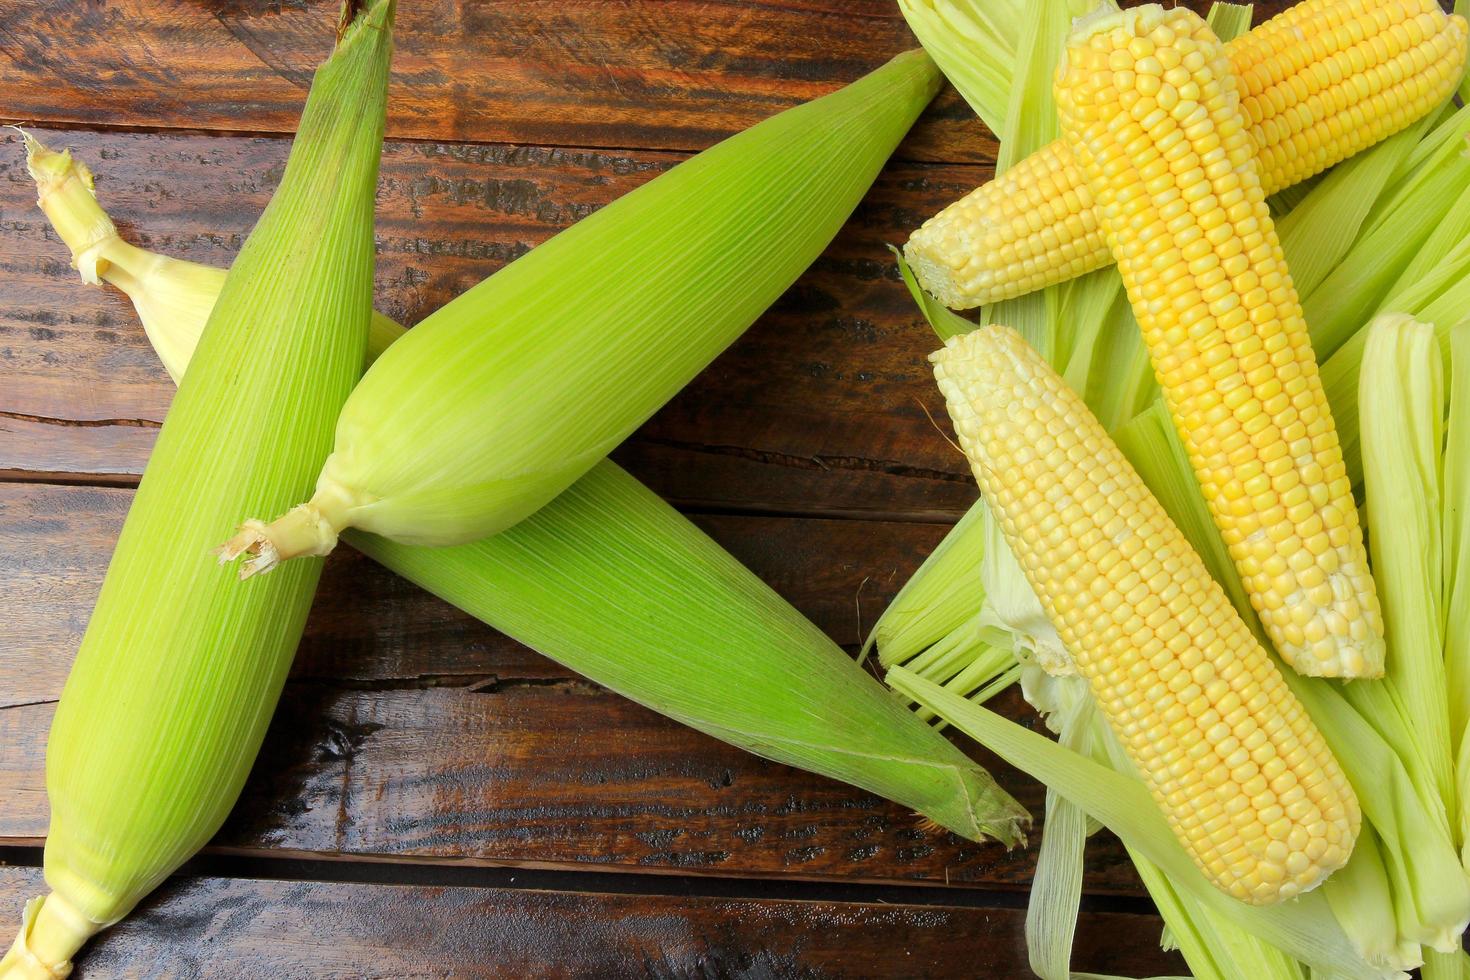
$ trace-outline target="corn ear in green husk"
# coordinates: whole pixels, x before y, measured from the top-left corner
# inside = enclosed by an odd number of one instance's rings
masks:
[[[691,158],[536,248],[422,321],[368,371],[342,411],[334,448],[310,500],[269,525],[252,520],[222,550],[223,557],[250,554],[241,574],[260,572],[295,554],[327,554],[343,528],[356,527],[414,545],[452,545],[480,539],[510,527],[555,497],[617,445],[752,323],[826,247],[871,184],[894,147],[938,89],[941,75],[923,52],[916,49],[831,95],[781,113]]]
[[[53,722],[47,748],[47,789],[52,813],[43,862],[50,895],[28,907],[22,932],[0,966],[4,978],[65,976],[71,958],[91,934],[117,921],[214,834],[236,800],[256,755],[298,641],[321,567],[314,561],[243,588],[216,565],[208,550],[242,510],[276,506],[307,488],[329,448],[333,421],[361,368],[371,307],[374,199],[383,128],[394,0],[349,6],[336,51],[316,75],[280,187],[247,240],[209,316],[196,360],[173,402],[127,519]]]
[[[447,548],[415,548],[353,531],[351,545],[453,604],[603,685],[670,717],[757,754],[848,782],[903,803],[966,837],[995,836],[1009,843],[1018,840],[1025,813],[981,770],[884,690],[835,644],[688,521],[610,462],[602,462],[532,518],[487,541]]]
[[[1026,812],[964,755],[902,707],[828,638],[696,527],[612,463],[603,460],[553,502],[503,534],[467,545],[423,550],[352,530],[346,540],[380,562],[518,640],[644,705],[757,754],[845,781],[903,804],[967,838],[995,837],[1009,845],[1019,842]],[[148,335],[182,375],[201,329],[184,317],[156,317],[157,311],[209,310],[223,278],[211,267],[120,250],[101,276],[125,289],[144,318]],[[368,342],[370,361],[404,333],[398,325],[375,313]],[[68,202],[67,208],[106,217],[91,194]],[[133,267],[167,270],[156,276],[137,275]]]

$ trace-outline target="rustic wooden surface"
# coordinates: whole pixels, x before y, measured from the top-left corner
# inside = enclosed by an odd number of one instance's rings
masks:
[[[920,830],[912,815],[865,793],[742,754],[584,682],[349,552],[334,556],[266,752],[235,814],[205,858],[84,955],[77,976],[547,976],[770,977],[1025,975],[1021,910],[1034,856]],[[402,5],[378,218],[378,307],[409,324],[552,234],[729,132],[844,83],[914,44],[892,0],[670,0],[641,2],[425,0]],[[988,175],[995,142],[948,90],[925,115],[836,242],[769,314],[616,454],[631,471],[676,503],[836,639],[851,648],[975,493],[964,465],[925,413],[943,414],[922,357],[932,345],[883,247]],[[0,838],[0,862],[36,866],[47,819],[42,772],[45,731],[125,509],[173,391],[123,296],[80,284],[36,207],[18,144],[0,144]],[[12,0],[0,6],[0,121],[31,122],[46,141],[73,147],[98,173],[98,192],[128,238],[180,257],[227,265],[278,180],[311,69],[329,47],[334,0]],[[1077,968],[1135,974],[1176,971],[1120,847],[1104,833],[1091,846]],[[40,884],[35,867],[0,868],[1,922]],[[976,752],[1037,813],[1041,794],[1029,781]],[[1029,719],[1024,704],[1007,698],[1006,713]]]
[[[503,977],[544,976],[686,978],[922,978],[1017,977],[1028,973],[1019,909],[849,901],[598,893],[536,887],[370,884],[189,875],[178,879],[110,933],[87,959],[87,974],[171,979],[258,976],[399,980],[412,976]],[[1154,943],[1160,923],[1154,916],[1098,912],[1085,919],[1076,942],[1079,959],[1111,973],[1144,977],[1171,969],[1174,963]],[[0,867],[0,904],[16,905],[42,885],[38,870]]]

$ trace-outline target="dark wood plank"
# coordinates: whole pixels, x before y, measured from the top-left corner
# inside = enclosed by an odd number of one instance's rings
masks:
[[[1011,887],[1029,881],[1035,848],[1009,852],[919,830],[913,814],[855,789],[761,760],[694,732],[584,681],[422,593],[357,555],[344,552],[332,560],[280,713],[243,801],[216,846],[255,853],[281,850],[327,856],[393,855],[414,860],[892,881],[917,880]],[[0,843],[36,842],[46,830],[42,749],[50,717],[132,491],[126,489],[0,484],[0,705]],[[868,623],[944,530],[936,525],[728,517],[700,518],[710,532],[843,643],[859,639],[858,602]],[[1123,852],[1111,838],[1100,837],[1090,857],[1088,887],[1095,892],[1136,893],[1139,887]],[[1040,813],[1041,794],[1034,782],[976,753],[1034,813]],[[1035,717],[1015,696],[998,706],[1018,719]]]
[[[625,148],[700,149],[779,110],[829,92],[916,44],[892,0],[689,0],[612,4],[589,0],[540,0],[466,5],[449,0],[425,0],[400,6],[388,127],[398,137]],[[6,91],[5,118],[31,121],[276,133],[293,131],[313,68],[329,52],[337,0],[219,0],[203,3],[134,0],[121,4],[13,0],[0,9],[0,31],[8,56],[0,61],[0,90]],[[995,142],[951,91],[930,110],[901,152],[908,159],[992,162]],[[1282,0],[1257,4],[1262,17],[1286,5]],[[1208,0],[1188,4],[1203,12]]]
[[[820,2],[697,0],[620,4],[575,0],[462,4],[449,0],[400,5],[388,132],[397,137],[624,148],[699,149],[792,105],[830,92],[916,44],[892,0],[827,0]],[[0,61],[0,90],[6,91],[5,119],[278,133],[293,132],[313,69],[330,50],[338,8],[337,0],[225,0],[203,4],[136,0],[121,5],[20,0],[0,7],[0,31],[8,56]],[[961,100],[951,94],[931,112],[904,152],[913,158],[977,161],[993,159],[994,144]]]
[[[885,246],[975,181],[974,168],[893,165],[828,252],[752,330],[637,435],[618,457],[656,490],[674,499],[722,509],[954,518],[976,495],[965,466],[924,413],[944,414],[923,356],[935,345],[902,287]],[[173,391],[121,293],[82,285],[37,208],[17,143],[0,147],[0,426],[0,472],[35,475],[75,474],[115,481],[139,472]],[[674,163],[676,156],[400,143],[386,148],[378,222],[380,307],[413,323],[526,249]],[[98,171],[98,192],[127,235],[161,251],[198,261],[227,265],[275,185],[286,150],[285,140],[70,132],[45,135],[59,145],[70,145]]]
[[[1015,909],[586,893],[481,887],[336,883],[184,876],[170,881],[132,916],[94,941],[77,961],[76,980],[116,976],[270,978],[286,976],[392,978],[424,976],[497,977],[803,978],[809,980],[884,976],[922,978],[1015,977],[1028,975],[1021,911]],[[1159,920],[1153,916],[1095,912],[1082,919],[1073,961],[1077,969],[1134,976],[1183,972],[1180,958],[1158,950]],[[0,906],[7,921],[43,882],[34,869],[0,869]]]

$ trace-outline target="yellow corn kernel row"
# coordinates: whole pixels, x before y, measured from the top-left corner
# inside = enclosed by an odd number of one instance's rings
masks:
[[[1231,66],[1240,80],[1240,97],[1266,195],[1289,187],[1399,131],[1444,102],[1452,93],[1465,66],[1467,27],[1464,18],[1446,15],[1434,0],[1306,0],[1227,45]],[[1055,141],[933,217],[912,235],[904,254],[922,285],[950,308],[965,309],[1022,295],[1107,265],[1111,260],[1086,183],[1066,142]]]
[[[1098,17],[1073,31],[1058,71],[1056,90],[1061,127],[1088,182],[1165,397],[1208,504],[1254,605],[1279,652],[1297,671],[1314,676],[1375,677],[1383,672],[1383,623],[1343,458],[1300,306],[1265,200],[1229,60],[1206,23],[1188,10],[1148,6]]]
[[[1207,877],[1225,892],[1255,905],[1284,900],[1312,888],[1347,860],[1361,822],[1357,799],[1331,751],[1278,670],[1196,554],[1079,396],[1009,327],[989,326],[951,340],[931,358],[959,439],[1011,548],[1100,706],[1176,834]]]

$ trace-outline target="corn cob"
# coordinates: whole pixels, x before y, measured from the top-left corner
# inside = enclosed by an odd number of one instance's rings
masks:
[[[330,447],[331,425],[361,368],[371,307],[374,199],[385,110],[393,0],[347,4],[336,51],[317,73],[280,187],[244,246],[209,320],[195,365],[172,404],[127,519],[49,733],[46,784],[52,813],[43,862],[50,895],[28,905],[20,935],[0,966],[5,979],[66,976],[72,956],[91,935],[115,922],[215,833],[243,787],[294,653],[321,567],[308,561],[271,581],[243,589],[212,564],[207,548],[243,508],[278,505],[304,490]]]
[[[223,560],[249,553],[241,574],[250,575],[294,555],[330,552],[340,530],[351,525],[412,545],[450,545],[484,538],[516,523],[557,495],[610,451],[752,323],[826,247],[863,195],[893,148],[942,81],[924,52],[913,51],[829,96],[782,113],[701,153],[546,242],[424,320],[371,367],[343,410],[334,447],[311,500],[269,525],[253,520],[220,551]]]
[[[1434,0],[1305,0],[1227,45],[1264,190],[1267,195],[1294,185],[1402,129],[1451,96],[1465,66],[1467,26],[1463,18],[1446,14]],[[1069,145],[1058,139],[928,220],[905,245],[905,256],[923,286],[950,308],[966,309],[1007,299],[1073,278],[1112,262],[1089,188]]]
[[[1079,397],[1014,330],[993,325],[953,339],[931,358],[962,447],[1019,563],[1107,718],[1182,843],[1208,878],[1225,892],[1255,905],[1280,901],[1312,888],[1347,860],[1360,820],[1356,798],[1331,752],[1271,660],[1182,535]]]
[[[1343,459],[1304,319],[1257,176],[1228,58],[1205,23],[1188,10],[1150,6],[1104,13],[1073,30],[1055,85],[1063,131],[1088,182],[1167,403],[1206,499],[1256,611],[1281,656],[1300,672],[1314,676],[1375,677],[1383,672],[1383,623]]]

